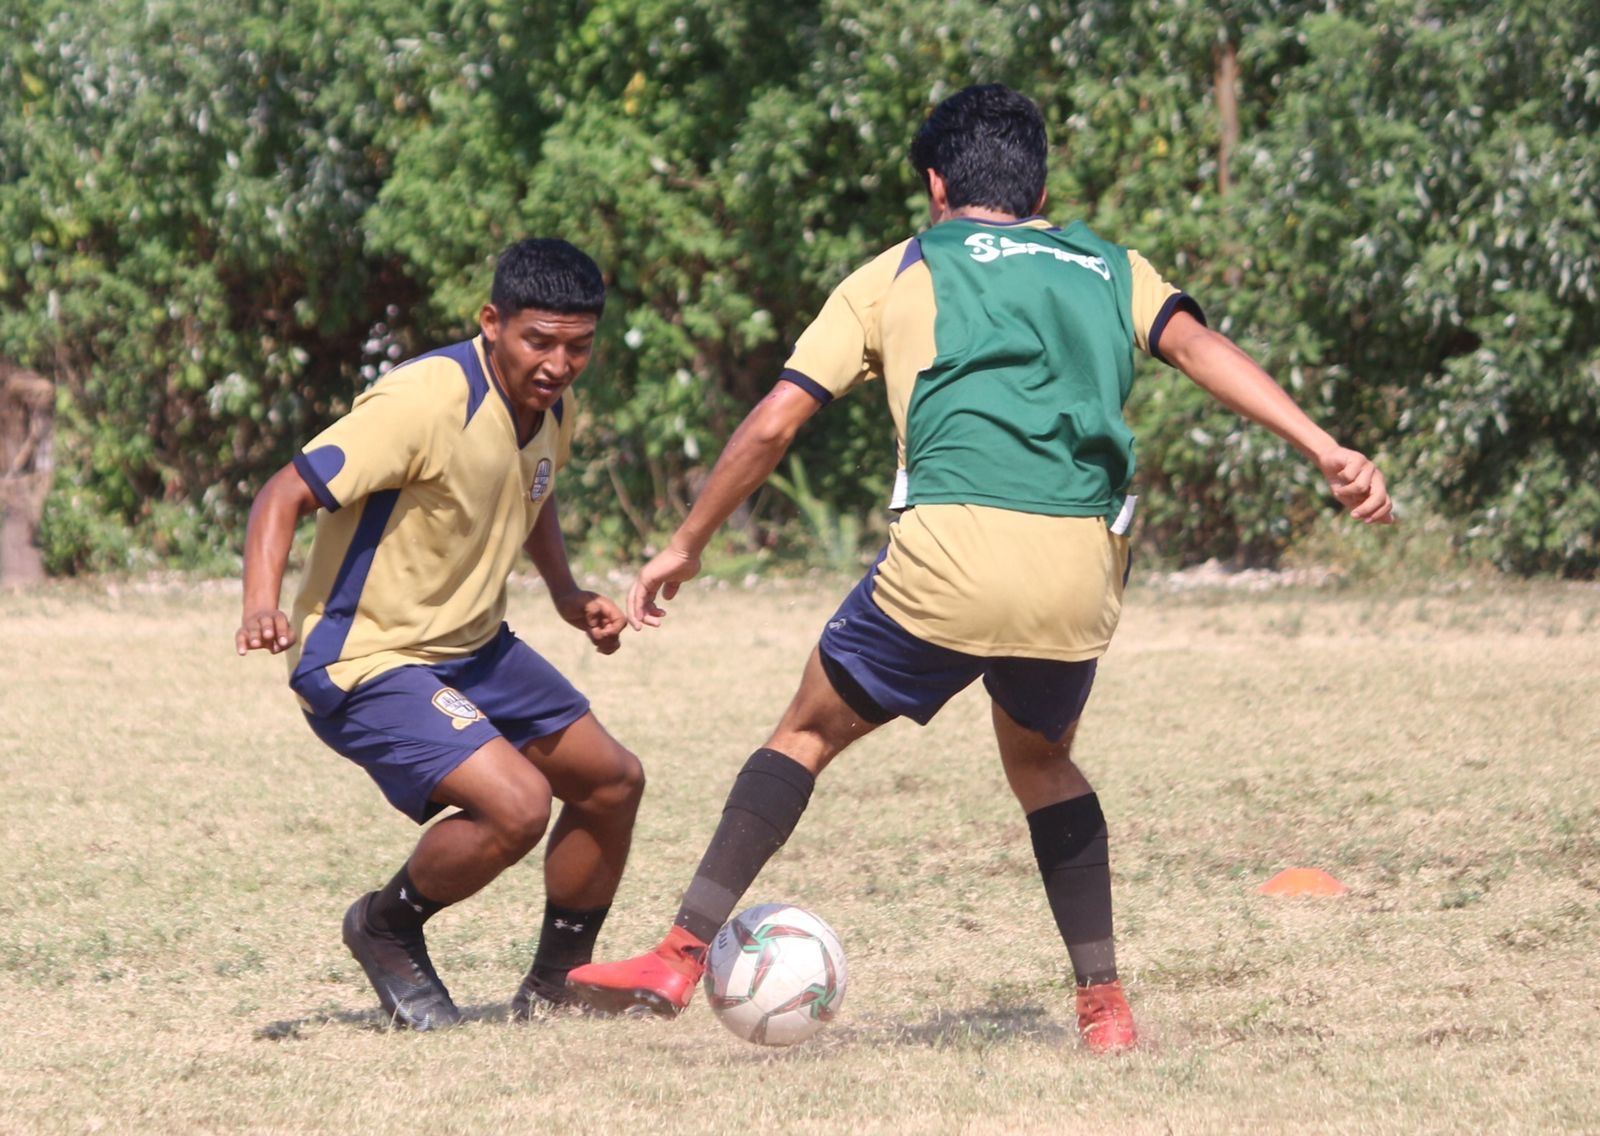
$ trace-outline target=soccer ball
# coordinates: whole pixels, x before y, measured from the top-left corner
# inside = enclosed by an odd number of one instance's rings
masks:
[[[741,912],[720,929],[709,948],[708,963],[703,982],[709,1004],[722,1024],[744,1040],[771,1046],[791,1045],[812,1036],[837,1014],[848,982],[845,958],[838,936],[825,921],[810,912],[787,904],[763,904]]]

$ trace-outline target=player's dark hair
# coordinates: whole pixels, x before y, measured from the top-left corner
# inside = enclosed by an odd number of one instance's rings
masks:
[[[598,316],[604,311],[606,288],[598,266],[589,256],[565,240],[554,238],[530,238],[519,241],[503,251],[497,261],[490,299],[504,319],[529,309],[565,314],[590,313]]]
[[[1033,214],[1045,187],[1048,140],[1043,116],[1031,99],[1001,84],[972,85],[943,100],[932,112],[911,143],[910,159],[927,187],[929,169],[937,171],[945,181],[951,208],[973,206],[999,210],[1018,218]]]

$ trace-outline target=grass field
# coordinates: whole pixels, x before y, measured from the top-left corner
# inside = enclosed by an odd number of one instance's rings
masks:
[[[512,1026],[506,1007],[530,956],[543,893],[535,857],[430,925],[434,957],[470,1023],[437,1036],[389,1032],[337,929],[350,898],[388,878],[417,836],[355,769],[315,742],[284,688],[281,660],[234,657],[235,586],[127,584],[0,597],[0,824],[0,1133],[751,1132],[885,1133],[1600,1132],[1600,589],[1487,585],[1398,596],[1335,590],[1252,593],[1137,588],[1084,720],[1079,751],[1110,816],[1123,971],[1148,1044],[1125,1059],[1094,1059],[1075,1045],[1063,955],[1036,879],[1023,821],[1005,793],[980,695],[969,690],[927,730],[896,723],[858,746],[824,777],[796,836],[746,898],[810,905],[842,933],[852,981],[840,1021],[804,1046],[771,1052],[734,1040],[698,1001],[679,1021],[559,1018]],[[596,657],[531,588],[518,592],[511,621],[588,691],[603,722],[643,756],[651,777],[629,874],[601,941],[602,957],[644,950],[663,932],[739,764],[765,738],[842,583],[686,590],[663,631],[628,638],[617,657]],[[1340,899],[1266,899],[1255,889],[1281,867],[1328,868],[1352,889]]]

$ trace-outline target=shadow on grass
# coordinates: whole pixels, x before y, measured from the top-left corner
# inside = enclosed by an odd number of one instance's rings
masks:
[[[833,1031],[833,1036],[841,1042],[912,1047],[953,1048],[1024,1042],[1058,1045],[1076,1041],[1076,1034],[1048,1016],[1046,1009],[1038,1004],[989,1005],[975,1008],[936,1012],[926,1021],[915,1024],[892,1022],[851,1024]]]
[[[257,1028],[254,1033],[255,1039],[277,1041],[299,1039],[306,1030],[324,1026],[343,1026],[371,1032],[405,1031],[407,1027],[396,1023],[391,1016],[379,1007],[365,1010],[329,1010],[310,1013],[301,1017],[271,1022]],[[513,1019],[510,1001],[459,1007],[462,1024],[477,1022],[520,1025],[552,1018],[578,1015],[584,1012],[575,1009],[553,1008],[537,1008],[531,1019]]]
[[[988,1005],[982,1007],[935,1012],[928,1020],[913,1024],[888,1019],[862,1021],[858,1019],[836,1024],[825,1031],[828,1047],[863,1045],[874,1046],[889,1045],[941,1049],[1021,1043],[1066,1044],[1076,1040],[1076,1032],[1051,1019],[1043,1006],[1035,1004]],[[405,1031],[380,1007],[365,1010],[331,1009],[268,1023],[254,1030],[257,1040],[287,1041],[300,1039],[307,1031],[332,1025],[370,1032]],[[513,1019],[510,1001],[460,1007],[462,1024],[480,1022],[517,1026],[557,1018],[584,1016],[596,1018],[622,1017],[568,1008],[538,1008],[530,1021]],[[763,1051],[772,1056],[798,1051],[775,1049]],[[643,1011],[637,1016],[651,1017]]]

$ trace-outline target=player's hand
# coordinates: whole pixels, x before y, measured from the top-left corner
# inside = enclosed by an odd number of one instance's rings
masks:
[[[252,650],[265,649],[275,655],[285,650],[295,642],[295,634],[285,613],[277,609],[263,609],[245,613],[236,634],[236,651],[242,657]]]
[[[655,601],[658,594],[665,600],[674,599],[681,584],[695,577],[701,569],[701,557],[670,546],[649,561],[641,570],[630,590],[628,601],[628,620],[634,630],[641,630],[645,626],[659,627],[666,613]]]
[[[580,589],[554,599],[558,613],[567,623],[586,633],[598,651],[606,655],[614,653],[620,647],[620,633],[628,625],[628,620],[619,606],[609,598],[598,593]]]
[[[1394,524],[1396,520],[1384,477],[1371,460],[1359,452],[1340,447],[1318,456],[1318,465],[1328,482],[1336,499],[1357,519],[1369,524]]]

